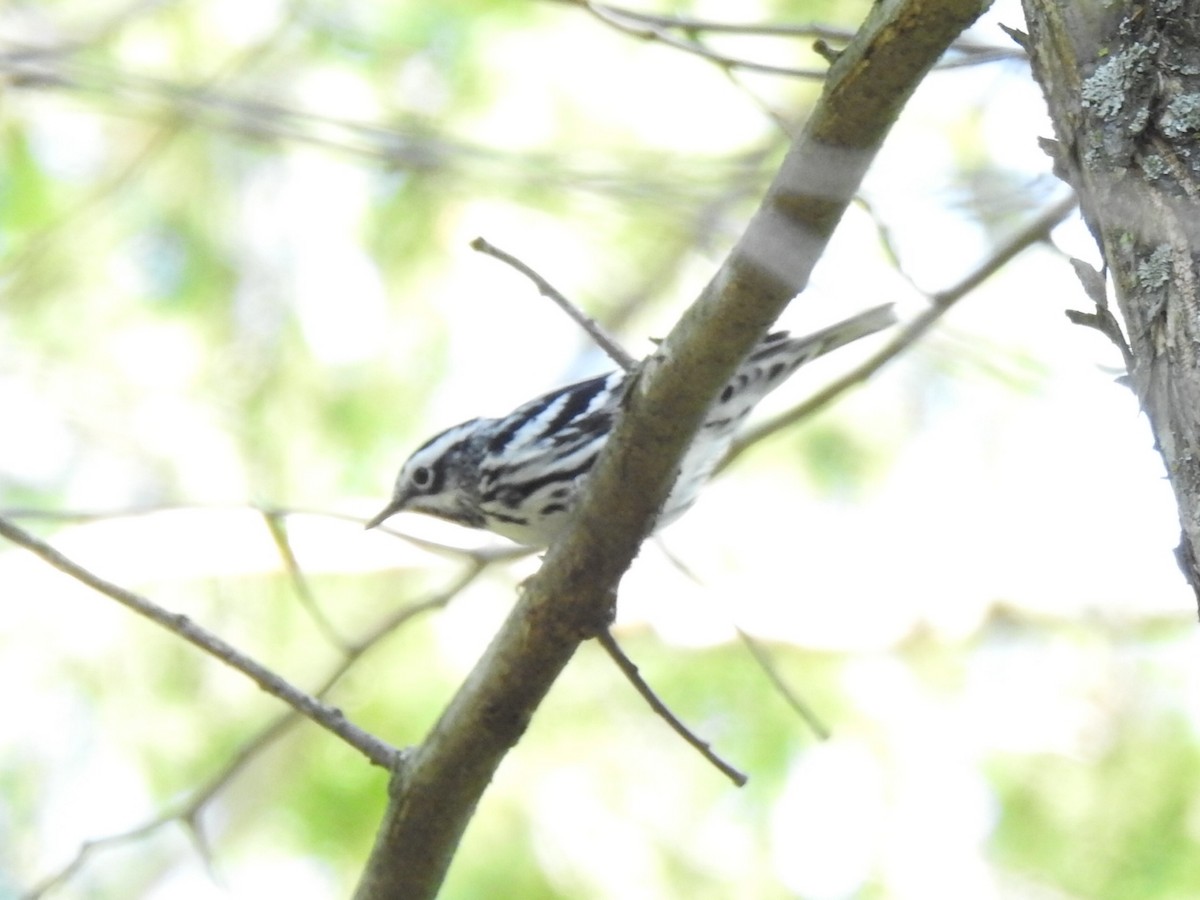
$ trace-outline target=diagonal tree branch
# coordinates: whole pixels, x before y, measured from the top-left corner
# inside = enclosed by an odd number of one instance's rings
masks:
[[[514,610],[427,738],[395,769],[389,803],[356,898],[431,898],[437,893],[464,830],[501,760],[525,731],[536,708],[581,642],[600,633],[611,619],[618,582],[651,529],[686,447],[720,388],[782,310],[803,287],[866,170],[909,96],[946,48],[987,6],[986,0],[886,0],[875,5],[866,23],[832,68],[822,99],[788,154],[745,234],[702,294],[636,376],[620,418],[569,529],[549,548],[543,568],[526,583]]]
[[[610,630],[606,629],[597,634],[597,640],[606,651],[622,673],[653,710],[677,733],[737,786],[743,786],[748,780],[746,776],[719,757],[708,744],[691,731],[665,704],[642,677],[637,666],[624,652],[616,641]],[[607,353],[612,360],[627,372],[635,368],[637,362],[603,327],[567,298],[537,272],[519,259],[478,237],[470,243],[473,249],[492,256],[511,266],[531,280],[542,294],[552,301],[589,335],[592,340]]]
[[[400,755],[400,751],[348,721],[340,711],[305,692],[183,615],[172,613],[142,596],[104,579],[60,553],[54,548],[5,519],[0,517],[0,536],[30,551],[58,570],[152,621],[245,675],[266,692],[282,700],[298,712],[339,737],[364,754],[373,764],[393,768]]]
[[[37,900],[66,882],[82,869],[95,854],[141,840],[153,832],[173,822],[183,823],[202,844],[204,840],[200,819],[205,807],[272,744],[304,718],[295,707],[281,713],[242,743],[216,772],[169,807],[141,823],[119,832],[87,840],[59,870],[45,877],[23,895],[21,900]],[[313,693],[315,698],[324,699],[359,660],[392,633],[417,616],[443,608],[486,570],[491,562],[474,558],[449,585],[423,600],[406,605],[384,617],[362,636],[343,645],[344,656],[328,673]]]

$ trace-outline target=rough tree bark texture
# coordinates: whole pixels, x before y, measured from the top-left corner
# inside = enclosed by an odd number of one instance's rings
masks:
[[[1200,241],[1200,3],[1191,0],[1103,3],[1092,0],[1024,0],[1034,74],[1043,87],[1058,140],[1050,145],[1060,175],[1076,188],[1085,218],[1100,247],[1126,327],[1131,383],[1148,417],[1177,500],[1182,534],[1176,557],[1200,601]],[[1104,305],[1103,281],[1083,270],[1083,281],[1099,308],[1089,322],[1121,340]]]
[[[860,32],[832,68],[823,98],[792,147],[750,226],[704,292],[666,338],[650,366],[643,367],[568,531],[550,547],[541,570],[527,582],[512,614],[422,745],[407,753],[394,772],[390,801],[355,899],[426,898],[435,896],[460,838],[497,766],[522,735],[536,707],[580,643],[606,626],[621,576],[632,560],[674,478],[678,462],[717,391],[805,282],[870,162],[912,91],[955,37],[985,9],[989,0],[885,0],[876,4]]]

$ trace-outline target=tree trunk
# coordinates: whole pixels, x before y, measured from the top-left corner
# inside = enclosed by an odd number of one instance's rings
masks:
[[[1200,293],[1200,154],[1196,143],[1200,125],[1200,4],[1194,0],[1154,0],[1144,3],[1101,4],[1092,0],[1023,0],[1029,28],[1028,45],[1035,75],[1044,90],[1058,140],[1049,143],[1058,173],[1077,190],[1084,217],[1099,245],[1125,323],[1127,347],[1106,305],[1104,280],[1095,273],[1076,265],[1097,312],[1072,318],[1100,328],[1123,347],[1132,385],[1147,415],[1177,501],[1182,533],[1176,558],[1200,601]]]

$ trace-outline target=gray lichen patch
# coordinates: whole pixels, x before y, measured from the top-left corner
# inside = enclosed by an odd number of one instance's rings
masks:
[[[1159,244],[1148,257],[1138,264],[1135,277],[1140,288],[1144,291],[1153,291],[1167,284],[1173,271],[1171,246],[1165,244]]]
[[[1159,119],[1160,130],[1167,138],[1179,138],[1200,130],[1200,94],[1192,93],[1176,95],[1168,102]]]
[[[1093,109],[1099,115],[1106,118],[1117,115],[1122,109],[1133,85],[1146,73],[1152,49],[1147,45],[1135,44],[1111,57],[1097,67],[1081,86],[1082,105]]]
[[[1146,177],[1152,180],[1160,177],[1167,173],[1169,169],[1168,165],[1161,155],[1157,154],[1149,154],[1139,158],[1139,165]]]

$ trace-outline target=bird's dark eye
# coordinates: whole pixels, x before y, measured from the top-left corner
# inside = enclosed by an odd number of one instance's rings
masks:
[[[416,487],[421,488],[428,487],[432,479],[432,472],[428,467],[420,466],[413,471],[411,477],[412,482]]]

